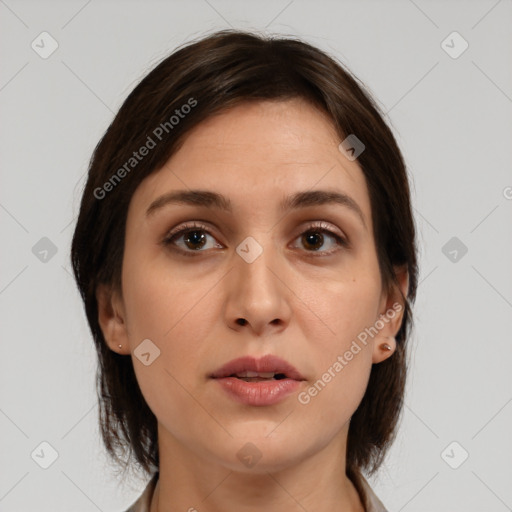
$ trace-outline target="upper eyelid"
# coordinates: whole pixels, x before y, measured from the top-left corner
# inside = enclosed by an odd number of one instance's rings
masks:
[[[296,237],[305,232],[316,229],[320,231],[330,232],[332,236],[339,236],[344,242],[348,244],[349,240],[345,232],[333,225],[333,224],[323,220],[313,220],[303,224],[296,236]],[[190,231],[195,229],[205,231],[209,235],[215,238],[218,238],[211,232],[212,228],[206,223],[202,221],[190,221],[179,225],[175,228],[168,231],[164,237],[164,241],[171,242],[169,241],[178,236],[182,236],[183,232]],[[217,230],[216,226],[213,231]]]

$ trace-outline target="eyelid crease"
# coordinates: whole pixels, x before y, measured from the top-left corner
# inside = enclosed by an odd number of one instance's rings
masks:
[[[215,238],[210,231],[211,228],[199,221],[191,221],[191,222],[180,225],[166,234],[160,243],[166,247],[170,247],[172,250],[187,256],[195,256],[210,251],[187,251],[175,245],[172,241],[177,237],[194,230],[202,231]],[[348,238],[345,234],[339,234],[330,224],[323,221],[310,221],[294,239],[295,240],[301,235],[310,231],[315,232],[315,231],[325,233],[335,239],[338,246],[346,249],[351,248],[351,244]],[[310,256],[327,256],[338,252],[340,248],[328,251],[320,251],[315,255],[316,251],[305,251]]]

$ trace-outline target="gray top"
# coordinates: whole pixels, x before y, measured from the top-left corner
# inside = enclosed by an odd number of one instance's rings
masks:
[[[132,505],[126,512],[149,512],[151,500],[155,489],[158,478],[158,472],[156,472],[153,477],[147,485],[141,496]],[[362,475],[360,477],[362,486],[364,487],[365,496],[361,496],[361,500],[367,512],[388,512],[387,510],[379,499],[375,494],[368,483]]]

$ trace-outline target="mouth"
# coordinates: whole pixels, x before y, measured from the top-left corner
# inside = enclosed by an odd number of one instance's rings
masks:
[[[239,403],[252,406],[269,406],[278,403],[294,392],[298,390],[304,378],[296,368],[282,359],[272,355],[268,355],[258,359],[248,356],[231,361],[209,376],[213,381],[218,382],[227,395]]]
[[[227,363],[210,375],[210,378],[216,379],[230,377],[237,378],[249,382],[257,382],[265,380],[277,380],[290,379],[299,381],[306,380],[295,367],[283,359],[269,354],[258,359],[250,356],[242,357],[231,361]]]
[[[246,382],[256,382],[272,380],[281,380],[287,378],[286,374],[282,373],[266,372],[260,372],[246,371],[235,374],[229,375],[229,377],[237,378]]]

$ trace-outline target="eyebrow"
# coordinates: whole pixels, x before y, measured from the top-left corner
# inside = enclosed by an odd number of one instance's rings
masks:
[[[161,196],[151,203],[146,212],[146,216],[150,216],[163,207],[170,204],[178,204],[194,206],[201,206],[209,208],[213,208],[232,213],[233,209],[230,199],[221,194],[215,192],[204,190],[179,190],[167,193]],[[285,212],[302,208],[332,204],[339,204],[349,209],[359,217],[365,228],[367,227],[363,213],[361,209],[355,200],[346,194],[340,192],[325,190],[312,190],[310,191],[299,192],[284,198],[279,205],[280,212]]]

